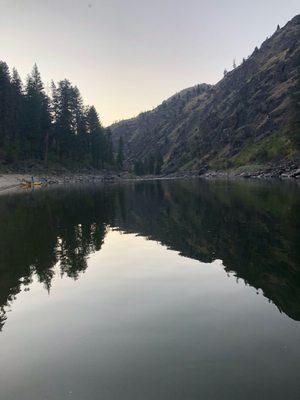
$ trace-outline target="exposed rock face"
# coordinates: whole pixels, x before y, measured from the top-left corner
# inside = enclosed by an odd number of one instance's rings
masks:
[[[284,160],[296,160],[299,154],[289,137],[288,133],[290,118],[290,91],[297,81],[300,52],[300,14],[285,26],[277,31],[261,45],[260,49],[255,49],[252,55],[239,66],[225,76],[220,82],[213,86],[203,84],[185,90],[172,97],[153,110],[142,114],[135,118],[117,123],[111,126],[114,140],[123,137],[125,144],[126,159],[130,164],[136,159],[142,159],[158,151],[164,156],[164,172],[172,172],[180,170],[200,171],[207,168],[218,169],[236,168],[248,164],[265,164],[269,162],[278,163]]]

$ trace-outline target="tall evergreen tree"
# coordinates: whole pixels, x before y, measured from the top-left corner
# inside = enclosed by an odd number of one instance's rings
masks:
[[[102,168],[106,165],[113,165],[114,161],[111,134],[109,130],[103,130],[95,107],[85,107],[79,89],[71,84],[67,79],[51,84],[52,93],[51,100],[46,94],[40,74],[35,64],[29,76],[24,89],[17,70],[13,69],[12,76],[6,63],[0,61],[0,162],[10,163],[22,159],[38,159],[46,161],[49,159],[62,162],[68,165],[76,165],[93,166],[97,168]]]
[[[71,155],[72,138],[75,134],[74,129],[72,106],[73,101],[72,96],[72,87],[70,82],[66,79],[59,82],[57,86],[52,86],[52,97],[54,100],[54,121],[55,119],[54,128],[54,140],[55,140],[58,158],[62,161],[64,158],[65,160]]]
[[[90,140],[89,139],[93,166],[96,168],[103,168],[104,162],[104,139],[103,130],[100,124],[99,118],[96,110],[94,106],[88,107],[87,116],[87,125],[88,133]]]
[[[11,157],[17,159],[22,157],[24,144],[26,139],[24,135],[24,111],[25,113],[24,102],[23,87],[21,79],[16,69],[14,68],[12,73],[11,86],[12,112],[12,141],[13,143],[10,149]]]
[[[118,150],[117,154],[116,161],[118,168],[122,169],[123,168],[124,158],[124,146],[122,137],[119,138],[118,146]]]
[[[31,75],[28,76],[25,93],[25,108],[26,116],[25,127],[28,144],[28,154],[30,158],[35,158],[42,159],[44,156],[44,143],[45,139],[48,134],[51,124],[50,104],[48,96],[46,95],[39,71],[35,63]]]
[[[105,139],[105,148],[104,159],[107,164],[109,164],[113,165],[114,163],[113,147],[112,138],[112,134],[110,128],[106,128],[104,135]]]
[[[155,158],[152,154],[147,161],[147,172],[152,175],[153,173],[154,175],[155,167]]]
[[[5,154],[4,149],[9,145],[12,120],[12,115],[11,92],[11,86],[9,68],[5,62],[0,62],[0,147],[2,148],[2,152],[1,159],[5,159]]]
[[[159,152],[156,157],[155,172],[156,175],[159,175],[161,172],[162,167],[163,163],[163,158],[161,154]]]

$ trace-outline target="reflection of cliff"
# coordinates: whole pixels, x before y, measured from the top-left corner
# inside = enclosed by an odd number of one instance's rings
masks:
[[[127,209],[131,211],[125,219],[120,218],[119,224],[123,230],[135,232],[161,242],[170,248],[179,251],[182,255],[207,262],[217,258],[222,259],[227,271],[235,272],[236,276],[242,278],[250,285],[262,289],[266,297],[275,303],[279,309],[294,319],[300,320],[300,252],[297,245],[300,210],[299,188],[295,186],[248,182],[240,182],[228,184],[220,182],[211,183],[195,181],[191,182],[159,183],[161,182],[140,184],[136,186],[134,196],[130,195],[126,200]]]
[[[300,280],[299,251],[297,247],[297,217],[300,213],[298,188],[250,183],[211,183],[195,181],[189,182],[158,182],[152,182],[94,188],[75,188],[67,190],[59,189],[30,194],[0,198],[0,308],[8,304],[21,289],[21,284],[29,284],[34,273],[49,291],[55,264],[59,264],[61,273],[76,279],[87,267],[87,258],[90,253],[101,249],[107,225],[117,226],[127,232],[134,232],[158,241],[188,257],[207,262],[217,258],[222,259],[227,270],[233,272],[254,287],[261,288],[266,296],[293,319],[300,320]],[[0,315],[0,329],[5,319],[4,309]]]

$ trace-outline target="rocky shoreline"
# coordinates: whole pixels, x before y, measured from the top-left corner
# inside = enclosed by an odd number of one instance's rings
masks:
[[[261,170],[250,172],[239,172],[233,171],[229,172],[219,171],[210,171],[200,175],[201,177],[208,178],[213,178],[217,177],[222,178],[234,178],[257,179],[268,179],[272,178],[283,179],[300,179],[300,168],[291,169],[291,170],[282,169],[278,168],[279,169],[273,169],[271,168],[266,170]]]
[[[194,178],[198,177],[208,179],[218,178],[223,179],[237,179],[235,178],[251,179],[300,179],[300,168],[298,164],[288,162],[283,164],[277,165],[270,164],[254,168],[254,166],[249,166],[238,169],[218,170],[211,170],[206,167],[204,167],[197,171],[184,171],[172,173],[164,175],[156,178],[159,179],[181,179]],[[144,179],[150,179],[150,177],[144,177]]]
[[[201,175],[206,178],[221,177],[225,177],[253,179],[268,179],[272,178],[283,179],[300,179],[300,169],[298,165],[294,164],[286,164],[284,165],[275,166],[271,165],[254,171],[231,171],[227,172],[221,171],[223,172],[217,171],[208,171]]]
[[[96,184],[105,183],[112,183],[124,181],[170,180],[175,179],[189,179],[193,178],[216,179],[275,179],[300,179],[300,168],[295,164],[289,164],[278,166],[269,166],[253,171],[241,171],[237,170],[223,171],[211,171],[213,170],[200,171],[178,172],[170,174],[164,174],[157,176],[142,176],[138,177],[126,172],[117,173],[114,171],[106,171],[87,173],[61,173],[63,174],[39,173],[35,174],[31,173],[9,173],[5,172],[0,175],[0,193],[15,191],[20,191],[20,184],[25,181],[30,181],[33,175],[35,180],[43,179],[46,186],[51,185],[86,184],[92,183]]]

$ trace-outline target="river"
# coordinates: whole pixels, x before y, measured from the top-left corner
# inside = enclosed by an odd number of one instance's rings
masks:
[[[4,400],[117,399],[127,400],[236,399],[300,399],[300,249],[299,245],[300,187],[294,182],[208,181],[207,180],[132,182],[108,185],[59,187],[0,196],[0,398]]]

